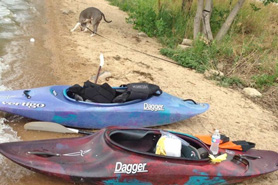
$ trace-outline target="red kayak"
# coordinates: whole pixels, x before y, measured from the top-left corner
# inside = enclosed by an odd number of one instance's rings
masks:
[[[222,153],[227,152],[228,154],[227,159],[219,163],[213,164],[208,157],[210,151],[206,144],[193,136],[180,133],[170,132],[182,139],[182,144],[179,157],[174,157],[155,154],[157,144],[162,135],[160,130],[141,128],[130,128],[108,127],[88,136],[77,138],[51,139],[52,140],[29,141],[6,143],[0,144],[0,153],[20,165],[34,171],[54,176],[78,183],[103,184],[119,184],[123,183],[140,184],[225,184],[236,183],[257,176],[278,170],[278,153],[271,151],[259,150],[251,149],[246,152],[221,150]]]

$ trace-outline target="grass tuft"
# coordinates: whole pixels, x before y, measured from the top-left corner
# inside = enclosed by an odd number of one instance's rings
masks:
[[[192,47],[186,50],[177,49],[177,45],[181,43],[183,38],[192,38],[194,17],[196,12],[196,1],[190,6],[186,4],[186,8],[182,9],[182,0],[108,0],[113,4],[128,12],[129,16],[127,22],[133,24],[134,28],[144,32],[151,37],[157,37],[164,46],[161,53],[175,60],[182,65],[202,73],[207,69],[211,68],[221,70],[226,76],[218,80],[221,85],[227,86],[242,85],[246,86],[251,85],[262,89],[271,86],[276,85],[278,74],[276,65],[278,62],[278,16],[273,16],[277,14],[278,7],[273,5],[264,6],[261,2],[247,0],[237,16],[225,38],[220,42],[213,42],[207,45],[201,39],[197,39]],[[214,0],[213,11],[211,17],[211,26],[214,37],[219,30],[237,1],[230,1]]]

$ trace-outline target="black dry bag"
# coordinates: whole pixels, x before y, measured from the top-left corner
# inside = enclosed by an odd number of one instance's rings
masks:
[[[125,92],[118,96],[112,101],[115,103],[122,103],[128,101],[139,99],[146,99],[154,95],[157,96],[161,95],[162,94],[162,90],[157,85],[145,83],[132,83],[125,85],[121,85],[121,87],[125,87],[127,88]]]

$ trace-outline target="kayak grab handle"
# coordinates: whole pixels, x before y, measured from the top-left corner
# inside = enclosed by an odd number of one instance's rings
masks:
[[[261,159],[261,156],[256,156],[245,154],[240,154],[238,155],[242,158],[245,158],[254,160],[257,159]]]
[[[27,98],[28,99],[32,98],[31,97],[29,94],[30,90],[24,90],[23,93]]]
[[[60,157],[61,155],[56,153],[42,152],[27,152],[28,154],[35,155],[43,157],[54,157],[52,156]]]
[[[192,99],[186,99],[182,101],[190,101],[194,103],[194,104],[198,104]]]

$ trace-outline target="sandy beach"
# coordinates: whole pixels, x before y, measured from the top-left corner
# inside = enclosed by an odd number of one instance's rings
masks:
[[[90,79],[97,73],[99,62],[99,57],[100,53],[104,53],[105,63],[101,71],[106,71],[110,72],[112,76],[107,79],[100,79],[98,83],[108,82],[112,87],[133,82],[147,82],[159,85],[163,91],[185,99],[191,98],[198,102],[205,102],[210,104],[210,109],[205,113],[191,119],[161,127],[160,128],[192,134],[211,134],[215,128],[233,140],[244,140],[256,143],[256,148],[270,150],[278,151],[278,141],[277,137],[278,129],[278,119],[269,111],[254,103],[238,91],[227,88],[217,86],[215,82],[205,79],[203,75],[177,65],[136,52],[128,48],[133,48],[149,54],[164,58],[159,52],[162,47],[154,38],[144,37],[138,37],[138,31],[133,29],[131,25],[126,23],[125,19],[128,15],[117,7],[111,6],[106,0],[63,0],[57,1],[51,0],[47,0],[45,8],[45,16],[42,21],[47,32],[43,37],[44,45],[51,53],[51,58],[49,66],[51,67],[51,75],[55,80],[55,84],[69,84],[67,85],[80,84]],[[101,36],[96,35],[90,38],[90,32],[82,32],[78,29],[74,32],[69,32],[78,21],[79,13],[84,9],[92,6],[99,8],[105,15],[107,20],[113,20],[109,24],[103,21],[99,25],[98,32]],[[34,173],[25,171],[20,180],[16,183],[21,185],[42,184],[40,185],[69,184],[60,180]],[[68,137],[74,137],[77,135],[71,135],[25,131],[22,124],[10,123],[11,126],[17,131],[22,140],[27,140]],[[274,172],[242,183],[247,185],[274,184],[278,184],[278,172]],[[123,47],[118,42],[128,47]],[[21,120],[20,122],[29,121],[27,120]]]

